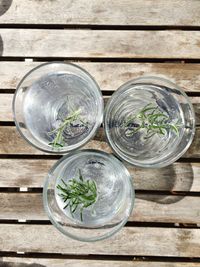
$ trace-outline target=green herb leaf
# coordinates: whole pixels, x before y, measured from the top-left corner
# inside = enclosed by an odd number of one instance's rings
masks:
[[[167,131],[167,130],[171,129],[178,137],[179,133],[179,128],[182,126],[177,123],[175,124],[169,123],[170,119],[168,115],[163,113],[159,108],[158,106],[154,106],[150,103],[145,106],[138,114],[131,116],[130,114],[128,118],[123,124],[123,127],[125,127],[125,133],[127,137],[131,137],[136,134],[139,130],[144,129],[146,130],[146,134],[145,139],[148,139],[152,137],[156,134],[162,135],[166,135]]]
[[[68,127],[74,122],[79,119],[85,127],[89,123],[84,122],[80,117],[80,113],[81,111],[79,108],[78,110],[71,112],[63,121],[59,126],[59,127],[47,133],[51,136],[54,135],[55,135],[52,142],[48,143],[54,148],[59,148],[64,147],[65,142],[64,141],[63,137],[63,133],[67,127]]]
[[[174,132],[178,135],[179,135],[178,126],[177,124],[177,126],[170,124],[171,129],[175,131]]]
[[[73,214],[79,207],[80,209],[80,218],[82,222],[83,220],[83,209],[88,207],[95,203],[97,199],[97,187],[95,181],[91,180],[84,180],[83,176],[80,169],[79,170],[79,177],[77,180],[76,178],[68,180],[67,184],[62,178],[61,180],[63,185],[59,184],[57,185],[57,189],[61,191],[62,193],[58,195],[63,199],[63,201],[68,203],[64,206],[65,210],[68,206],[71,214],[72,214],[72,218],[74,216]]]

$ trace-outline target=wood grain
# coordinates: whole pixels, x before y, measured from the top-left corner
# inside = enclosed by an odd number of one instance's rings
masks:
[[[14,119],[13,120],[12,108],[12,104],[13,94],[0,94],[0,111],[1,109],[0,116],[0,121],[13,121]]]
[[[26,155],[30,154],[37,155],[47,155],[47,153],[41,151],[28,144],[19,134],[14,126],[9,126],[3,127],[5,126],[0,126],[0,154],[21,154]],[[95,140],[92,140],[83,147],[87,149],[93,148],[94,149],[98,149],[102,150],[106,152],[111,152],[111,149],[105,141],[105,138],[103,134],[103,131],[100,129],[95,138]]]
[[[0,154],[5,155],[5,154],[26,155],[47,155],[47,153],[41,151],[28,144],[19,134],[14,126],[0,126]],[[83,147],[88,149],[90,148],[102,150],[109,153],[111,152],[111,148],[110,147],[107,143],[105,137],[105,135],[102,129],[99,129],[96,135],[93,140],[92,140]],[[192,144],[188,151],[183,155],[183,157],[190,158],[194,157],[199,159],[200,155],[199,147],[200,145],[200,127],[196,127],[196,132],[193,143]]]
[[[97,1],[87,0],[72,1],[66,0],[51,1],[48,5],[43,1],[39,1],[29,0],[29,4],[24,0],[19,1],[13,0],[13,1],[9,9],[0,18],[0,23],[5,24],[9,23],[14,24],[60,24],[69,25],[78,24],[85,25],[89,24],[98,25],[164,25],[199,26],[200,22],[199,14],[200,12],[200,5],[199,1],[175,0],[177,1],[170,0],[166,1],[158,0],[159,1],[147,0],[143,1],[137,0],[133,1],[129,0],[123,1],[107,1],[101,0]]]
[[[125,165],[128,169],[134,180],[134,185],[135,189],[140,190],[168,191],[174,192],[175,191],[196,192],[200,192],[200,163],[175,163],[167,167],[159,169],[152,169],[136,168]],[[45,177],[46,177],[49,170],[57,160],[50,160],[38,159],[34,160],[28,159],[0,159],[1,172],[0,173],[0,187],[16,187],[39,188],[43,187]],[[162,201],[162,196],[160,198]]]
[[[57,57],[68,58],[66,57],[97,58],[155,58],[173,58],[171,59],[184,58],[196,59],[200,58],[200,31],[132,31],[94,30],[55,30],[23,29],[1,29],[0,33],[3,45],[2,57],[48,57],[52,58]]]
[[[200,224],[200,216],[199,197],[184,197],[180,196],[148,194],[136,194],[135,204],[132,216],[129,219],[129,221],[136,222],[158,222],[171,223]],[[42,194],[40,193],[0,193],[0,219],[5,220],[49,220],[43,209]]]
[[[53,225],[39,225],[1,224],[0,233],[0,250],[7,251],[33,252],[48,253],[56,253],[72,254],[76,255],[81,254],[88,255],[86,254],[128,255],[165,256],[188,257],[198,257],[200,253],[200,245],[199,243],[200,233],[199,229],[164,228],[132,227],[124,227],[119,233],[108,239],[94,243],[87,243],[87,245],[83,242],[79,242],[71,239],[57,231]]]
[[[0,116],[0,121],[12,121],[14,120],[12,110],[12,106],[13,94],[0,94],[0,111],[1,109]],[[193,105],[195,111],[196,119],[196,124],[199,125],[200,125],[200,97],[190,97],[190,100]],[[106,107],[106,104],[109,98],[108,96],[104,96],[104,104]]]
[[[120,63],[86,62],[78,63],[92,74],[99,84],[102,90],[115,90],[126,81],[142,75],[154,75],[168,78],[176,83],[187,92],[199,92],[200,84],[200,64],[181,64],[186,59],[200,59],[200,32],[191,26],[200,26],[200,1],[174,0],[165,1],[159,0],[155,1],[151,0],[100,1],[84,0],[75,1],[65,0],[48,1],[40,0],[29,0],[28,6],[26,0],[0,0],[0,24],[6,28],[0,30],[0,56],[14,58],[54,58],[95,59],[127,59],[129,63]],[[52,225],[26,224],[2,224],[1,220],[0,230],[0,251],[13,252],[23,252],[50,253],[64,254],[83,255],[93,254],[98,255],[158,256],[175,257],[200,257],[200,229],[167,228],[151,227],[124,227],[118,234],[107,240],[87,244],[70,239],[58,232]],[[138,193],[136,197],[135,208],[129,221],[146,222],[187,223],[200,224],[200,210],[197,196],[180,196],[176,192],[200,192],[200,163],[182,163],[178,162],[162,169],[148,170],[127,166],[134,180],[136,190],[154,190],[159,192],[152,194]],[[0,187],[16,187],[41,188],[48,171],[57,160],[44,158],[47,154],[35,149],[23,141],[14,127],[6,126],[0,126],[0,155],[5,158],[0,158]],[[49,267],[80,266],[85,267],[91,265],[95,267],[107,266],[126,267],[182,267],[199,267],[200,263],[164,262],[150,262],[111,260],[96,260],[78,259],[29,258],[24,257],[0,257],[0,266],[9,262],[8,267],[43,266]],[[42,193],[26,193],[0,192],[0,219],[17,220],[47,220],[42,204]],[[6,89],[15,89],[22,76],[33,67],[41,63],[33,62],[6,62],[0,61],[0,92],[4,92],[0,97],[0,122],[13,122],[11,107],[13,94],[5,94]],[[111,152],[101,128],[94,140],[87,144],[86,148],[94,148]],[[200,128],[197,127],[196,135],[192,145],[184,157],[192,158],[200,158]],[[180,63],[131,63],[131,60],[146,58],[156,60],[165,59],[173,59],[181,61]],[[200,106],[199,97],[190,97],[195,109],[197,120],[197,125],[200,125]],[[6,155],[43,155],[43,159],[8,159]],[[161,30],[153,31],[147,26],[157,26],[179,28],[187,26],[187,30]],[[8,28],[13,24],[31,26],[32,29]],[[90,29],[90,25],[99,25],[101,30]],[[46,29],[34,29],[34,27],[42,28],[42,24],[47,25]],[[84,25],[85,29],[78,29],[78,25]],[[158,191],[164,191],[172,192],[163,194]],[[113,31],[112,24],[118,27]],[[117,26],[131,26],[122,28]],[[61,27],[57,31],[54,27]],[[108,27],[112,30],[104,30]],[[70,25],[72,29],[66,28]],[[139,27],[143,25],[147,28]]]
[[[37,258],[28,258],[2,257],[2,261],[5,263],[11,264],[7,266],[4,267],[31,267],[32,265],[28,265],[31,264],[35,264],[33,266],[37,267],[39,263],[38,267],[86,267],[90,266],[95,267],[150,267],[199,267],[200,263],[184,262],[150,262],[129,261],[124,261],[116,260],[118,261],[110,260],[109,261],[103,260],[85,260],[71,259],[67,259]]]
[[[144,75],[153,76],[157,76],[169,79],[175,83],[188,92],[200,92],[200,64],[164,63],[118,63],[120,62],[111,63],[97,62],[99,63],[91,62],[76,62],[74,63],[86,69],[96,80],[102,90],[115,90],[124,83],[131,79],[139,77]],[[43,63],[41,62],[23,62],[21,61],[15,62],[0,61],[0,73],[1,77],[0,82],[0,89],[15,89],[17,85],[24,75],[33,68]]]
[[[32,188],[39,187],[43,187],[45,177],[47,176],[48,171],[53,165],[56,161],[57,160],[39,160],[17,159],[0,159],[1,172],[0,173],[0,187],[34,187]]]

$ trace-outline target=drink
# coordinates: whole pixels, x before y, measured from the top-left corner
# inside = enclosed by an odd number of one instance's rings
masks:
[[[99,154],[94,155],[89,154],[82,157],[75,157],[74,160],[66,161],[65,167],[61,171],[58,176],[56,184],[62,184],[61,179],[62,178],[66,184],[71,178],[78,177],[80,169],[81,173],[84,179],[88,179],[96,183],[97,191],[97,198],[95,203],[87,208],[83,212],[83,221],[81,221],[80,216],[80,207],[77,208],[76,212],[72,215],[70,212],[69,208],[64,209],[65,204],[61,197],[59,196],[60,192],[57,188],[56,193],[56,198],[58,205],[63,213],[76,223],[78,224],[80,223],[84,225],[91,226],[103,225],[109,222],[118,212],[122,207],[126,209],[127,194],[129,191],[127,180],[123,176],[119,169],[114,169],[112,161]],[[127,204],[127,209],[129,206]]]
[[[52,73],[43,77],[32,85],[26,94],[24,108],[24,116],[27,127],[35,138],[47,145],[52,141],[53,137],[49,133],[60,126],[68,115],[69,116],[73,111],[80,110],[80,116],[74,122],[64,129],[63,135],[65,146],[71,146],[83,140],[91,131],[95,124],[95,119],[94,115],[99,111],[96,105],[94,96],[90,94],[89,90],[91,89],[83,79],[75,75],[63,73]]]
[[[106,109],[105,123],[106,133],[110,143],[115,152],[124,159],[133,164],[144,167],[163,166],[170,163],[180,156],[191,141],[194,134],[194,115],[193,110],[189,101],[185,94],[168,81],[154,78],[141,78],[124,85],[113,95]],[[142,111],[147,110],[146,113]]]
[[[44,64],[33,70],[24,78],[19,86],[14,99],[14,108],[16,125],[24,137],[34,145],[43,150],[50,152],[67,152],[85,144],[94,134],[101,123],[103,111],[103,101],[101,93],[95,81],[84,71],[75,65],[60,63],[51,63],[49,64]]]
[[[61,159],[50,172],[45,185],[43,193],[44,199],[44,206],[53,224],[63,233],[79,240],[88,241],[92,241],[105,238],[118,231],[125,223],[128,219],[133,207],[134,195],[131,178],[128,172],[120,161],[111,155],[95,150],[83,150],[71,153]],[[92,191],[83,195],[83,184],[87,186],[87,183],[94,183],[96,188],[95,197],[91,199]],[[89,197],[91,201],[88,206],[84,199]],[[87,207],[82,207],[85,202]]]

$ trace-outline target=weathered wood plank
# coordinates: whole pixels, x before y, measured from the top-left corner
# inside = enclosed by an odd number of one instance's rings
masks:
[[[200,183],[199,179],[200,163],[175,163],[164,168],[158,169],[146,169],[129,167],[128,169],[133,177],[134,181],[135,188],[139,190],[161,190],[173,192],[176,191],[180,191],[191,192],[196,191],[196,192],[200,191]]]
[[[200,192],[200,163],[175,163],[167,167],[159,169],[143,169],[127,166],[132,176],[133,176],[135,189],[140,190],[171,191]],[[49,170],[57,160],[45,160],[11,159],[0,159],[1,172],[0,173],[0,187],[17,187],[38,188],[43,187],[44,180]],[[162,195],[159,199],[162,200]]]
[[[37,149],[28,144],[20,135],[17,131],[14,126],[10,126],[6,127],[0,126],[0,154],[21,154],[25,155],[29,154],[38,155],[47,155],[47,153],[40,151]],[[86,148],[90,148],[103,150],[107,152],[111,152],[111,149],[105,141],[105,137],[103,137],[102,129],[101,131],[100,129],[95,138],[96,139],[98,138],[99,140],[92,140],[83,147]]]
[[[182,223],[200,224],[200,216],[199,197],[186,197],[166,195],[136,194],[135,207],[132,216],[130,217],[130,221],[147,222]]]
[[[95,267],[150,267],[200,267],[200,263],[184,262],[155,262],[125,261],[120,261],[108,260],[110,261],[102,260],[93,260],[59,259],[54,259],[50,258],[46,259],[42,258],[24,258],[6,257],[2,257],[2,259],[3,263],[7,263],[11,265],[6,266],[6,265],[3,267],[26,267],[31,266],[25,264],[34,264],[35,267],[39,264],[38,267],[64,267],[68,266],[73,267],[86,267],[90,266]]]
[[[11,121],[15,120],[13,119],[12,108],[12,104],[13,94],[0,94],[0,121]]]
[[[200,245],[199,241],[200,237],[200,233],[199,229],[162,228],[132,227],[125,227],[117,234],[109,239],[97,242],[95,244],[91,243],[78,242],[67,237],[60,233],[51,225],[33,225],[1,224],[0,231],[0,250],[7,251],[33,252],[48,253],[61,253],[78,255],[76,254],[93,254],[124,255],[168,256],[185,257],[198,257],[200,254]]]
[[[197,224],[200,223],[200,216],[199,197],[188,197],[165,195],[140,194],[136,194],[135,204],[133,213],[129,220],[129,221],[142,222],[160,222]],[[21,220],[48,220],[43,208],[42,195],[41,193],[0,193],[0,219]]]
[[[99,85],[102,90],[115,90],[124,83],[131,79],[145,75],[153,76],[157,76],[169,79],[174,82],[186,91],[200,92],[200,64],[196,64],[166,63],[117,63],[119,62],[111,63],[107,63],[99,62],[101,63],[87,62],[76,62],[74,63],[84,68],[95,78]],[[24,75],[33,68],[41,64],[43,62],[6,62],[0,61],[0,73],[1,77],[0,82],[0,89],[15,89],[17,85]]]
[[[0,121],[13,121],[14,119],[13,120],[12,106],[13,94],[0,94],[0,111],[1,109],[0,116]],[[194,107],[196,118],[196,124],[199,125],[200,125],[200,97],[190,97],[190,99]],[[105,107],[107,102],[107,101],[109,97],[104,97],[104,101]]]
[[[0,187],[34,187],[32,188],[39,187],[43,187],[45,177],[47,176],[48,171],[53,165],[56,161],[57,160],[37,160],[17,159],[0,159],[0,164],[1,168],[0,175]],[[199,185],[199,190],[200,188],[200,183]]]
[[[27,155],[31,154],[36,155],[43,155],[48,154],[33,147],[26,142],[19,134],[14,126],[0,126],[0,154],[11,154],[22,155],[20,154]],[[104,133],[102,129],[100,129],[97,133],[94,140],[91,141],[84,146],[84,148],[90,148],[103,150],[106,152],[111,152],[111,148],[110,147],[106,142]],[[200,156],[199,145],[200,147],[200,137],[199,139],[200,133],[200,128],[197,127],[195,137],[193,142],[191,146],[187,152],[185,153],[183,157],[192,158],[192,157],[199,158]]]
[[[91,0],[67,1],[63,0],[51,1],[48,5],[43,1],[39,1],[29,0],[29,4],[28,6],[26,0],[16,1],[18,0],[8,0],[6,7],[2,8],[2,3],[0,9],[1,13],[0,22],[2,24],[12,23],[13,24],[62,24],[66,25],[75,24],[88,25],[86,24],[101,25],[153,25],[200,26],[200,21],[199,17],[200,9],[200,5],[199,1],[175,0],[177,1],[169,0],[166,2],[161,0],[157,1],[149,0],[142,1],[138,0],[133,1],[129,0],[123,1],[115,1],[113,2],[101,0],[95,2]]]
[[[188,150],[184,155],[184,157],[191,158],[189,157],[200,158],[199,148],[200,146],[200,138],[198,137],[200,134],[200,128],[198,127],[196,127],[196,130],[194,139],[192,143],[192,144]]]
[[[200,58],[200,31],[128,31],[96,30],[54,30],[18,29],[1,29],[0,33],[2,40],[2,56],[5,57],[61,57],[102,58],[174,58]]]

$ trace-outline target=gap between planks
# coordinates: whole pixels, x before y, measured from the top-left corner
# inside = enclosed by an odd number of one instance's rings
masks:
[[[164,57],[166,58],[152,58],[148,57],[136,58],[131,58],[121,57],[123,58],[115,57],[110,57],[112,58],[104,57],[100,57],[102,58],[96,57],[49,57],[43,56],[33,57],[29,56],[25,57],[13,56],[6,56],[4,57],[0,57],[0,62],[23,62],[27,59],[28,60],[29,59],[34,62],[50,62],[61,61],[79,63],[127,63],[125,64],[132,63],[151,63],[164,64],[162,63],[171,64],[182,64],[186,63],[187,64],[196,65],[200,63],[200,59],[198,58],[179,58],[181,57],[175,58],[177,57],[170,58]]]
[[[179,229],[200,229],[200,227],[198,224],[194,223],[176,223],[154,222],[147,222],[129,221],[123,226],[127,228],[135,227],[144,228],[144,227],[153,228],[169,228],[174,229],[172,228]],[[49,219],[45,220],[33,220],[17,219],[13,220],[7,219],[0,219],[0,225],[12,225],[10,224],[19,225],[52,225],[52,224]]]
[[[170,25],[121,25],[117,24],[113,25],[105,24],[101,25],[89,24],[83,24],[85,25],[79,24],[38,24],[40,23],[34,24],[25,24],[15,23],[17,24],[10,23],[4,24],[0,23],[0,29],[4,29],[2,28],[9,29],[36,29],[45,30],[43,29],[52,30],[67,30],[71,29],[75,30],[79,30],[83,29],[88,30],[104,30],[119,31],[117,30],[124,31],[158,31],[171,30],[194,31],[198,31],[200,30],[200,26],[198,25],[194,26]]]

